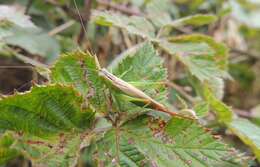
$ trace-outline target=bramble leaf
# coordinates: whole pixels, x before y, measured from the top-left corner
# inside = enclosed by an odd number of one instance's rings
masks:
[[[200,102],[196,104],[195,103],[194,109],[198,117],[202,117],[206,116],[209,111],[209,104],[206,102]]]
[[[259,162],[260,160],[260,128],[248,120],[241,118],[236,118],[230,123],[228,125],[229,130],[230,130],[237,136],[247,145],[252,149],[258,160]]]
[[[133,51],[132,52],[121,55],[120,58],[111,63],[111,66],[109,66],[110,71],[116,76],[132,86],[143,92],[141,94],[145,94],[150,99],[144,98],[140,99],[140,95],[134,96],[125,93],[121,94],[118,92],[114,92],[113,95],[116,99],[120,111],[125,112],[124,115],[128,120],[132,116],[140,115],[148,111],[151,111],[150,100],[152,99],[162,104],[166,104],[167,100],[167,91],[165,86],[165,82],[167,79],[167,74],[166,70],[163,66],[163,60],[158,56],[151,43],[144,43]]]
[[[36,28],[36,27],[32,22],[30,19],[30,17],[25,15],[23,12],[18,10],[14,7],[9,6],[5,5],[0,5],[0,28],[2,22],[7,21],[11,22],[11,24],[14,24],[21,27],[28,28]]]
[[[177,37],[173,37],[169,39],[170,42],[181,43],[203,43],[207,44],[210,49],[208,53],[205,54],[210,55],[213,53],[214,57],[213,55],[215,61],[220,69],[226,70],[228,65],[228,59],[229,55],[228,53],[229,51],[227,47],[223,44],[215,41],[212,37],[200,34],[194,34],[190,35],[182,35]]]
[[[154,38],[155,36],[155,30],[152,24],[147,20],[143,17],[135,16],[130,16],[130,17],[120,14],[114,13],[107,11],[104,12],[100,11],[97,11],[93,12],[92,20],[96,23],[100,25],[107,26],[113,26],[125,29],[130,33],[140,36],[141,36],[144,38]]]
[[[18,150],[6,148],[0,148],[0,164],[4,164],[9,161],[17,157],[18,156],[19,156],[18,152],[16,151]]]
[[[207,14],[196,14],[198,15],[194,15],[181,18],[170,22],[165,24],[164,26],[166,26],[179,27],[188,25],[195,26],[200,26],[212,23],[216,21],[217,20],[216,16]]]
[[[4,133],[0,138],[0,164],[4,164],[9,161],[15,158],[20,155],[18,151],[19,150],[13,149],[15,148],[10,148],[13,143],[14,143],[14,139],[12,135],[8,133]]]
[[[159,43],[160,48],[161,47],[170,54],[176,56],[178,60],[180,60],[186,67],[190,74],[199,80],[196,87],[200,89],[205,86],[206,82],[211,89],[216,97],[220,99],[222,98],[224,93],[223,90],[224,87],[223,78],[228,78],[229,76],[227,71],[228,61],[228,50],[223,44],[215,42],[211,37],[199,34],[194,34],[192,35],[186,35],[175,37],[169,38],[168,41],[163,41]],[[178,47],[178,45],[181,46],[183,47]]]
[[[87,140],[88,136],[86,136],[78,134],[70,133],[72,134],[63,134],[47,140],[40,138],[30,136],[24,137],[17,142],[16,145],[17,150],[21,152],[23,152],[25,157],[31,159],[32,161],[33,166],[37,166],[46,165],[49,167],[54,167],[58,166],[65,167],[69,167],[76,166],[80,157],[80,152],[82,148],[82,144],[86,140]]]
[[[196,76],[201,82],[208,81],[216,80],[217,78],[221,78],[229,76],[225,70],[227,70],[228,56],[228,51],[226,47],[222,44],[216,42],[211,38],[204,35],[196,34],[194,35],[185,35],[177,37],[169,38],[169,40],[160,42],[159,45],[161,47],[170,54],[175,56],[185,65],[192,75]]]
[[[148,2],[145,9],[146,9],[147,16],[154,25],[159,28],[163,26],[167,23],[171,22],[171,17],[169,12],[171,8],[173,11],[176,7],[168,0],[163,0],[159,1],[155,0],[152,0]]]
[[[165,123],[158,120],[154,120],[151,118],[139,117],[139,118],[129,122],[121,127],[115,127],[104,135],[106,136],[95,143],[94,142],[92,148],[89,147],[85,155],[86,156],[90,156],[95,160],[98,165],[111,166],[115,166],[119,164],[122,166],[159,166],[161,167],[176,166],[239,166],[239,160],[234,158],[236,155],[236,151],[229,148],[220,142],[215,140],[212,136],[205,132],[202,128],[192,121],[180,119],[181,118],[172,118],[165,126]]]
[[[73,131],[80,131],[90,126],[92,121],[93,113],[90,109],[86,110],[82,110],[80,106],[84,99],[71,87],[67,87],[59,85],[51,85],[47,86],[33,87],[31,91],[29,92],[13,95],[0,100],[0,110],[1,114],[0,121],[0,128],[6,130],[12,130],[18,132],[22,132],[38,136],[46,136],[59,133]]]
[[[200,55],[211,54],[215,53],[213,51],[206,43],[202,42],[199,43],[195,42],[174,42],[163,40],[162,40],[158,43],[160,47],[168,53],[172,55],[180,54],[191,55]]]
[[[223,123],[228,123],[232,121],[233,117],[233,113],[230,107],[229,107],[220,100],[219,99],[215,97],[214,93],[207,87],[206,87],[202,90],[204,90],[204,97],[206,101],[207,101],[211,108],[216,114],[218,118],[219,121]]]
[[[42,30],[34,25],[29,16],[25,15],[23,12],[18,10],[14,7],[7,6],[3,5],[0,5],[0,40],[6,44],[20,47],[32,54],[44,57],[48,61],[52,61],[58,56],[60,51],[60,47],[57,41]]]
[[[145,43],[133,53],[127,54],[111,68],[110,69],[113,73],[115,75],[125,81],[133,85],[146,93],[146,94],[160,102],[165,102],[167,99],[167,91],[165,86],[165,82],[167,79],[167,72],[163,65],[163,61],[157,54],[151,43]]]
[[[104,112],[105,105],[104,88],[104,84],[98,73],[99,73],[100,68],[98,63],[94,56],[92,56],[89,52],[85,53],[78,50],[77,52],[65,54],[60,57],[51,69],[51,76],[52,82],[64,84],[68,85],[72,85],[79,91],[82,96],[90,101],[90,105],[93,105],[95,110],[99,112]]]
[[[47,59],[49,62],[54,60],[60,53],[60,47],[56,39],[50,37],[48,34],[37,28],[23,28],[13,26],[9,31],[13,34],[4,38],[3,39],[4,42],[9,45],[18,46],[24,49],[30,53],[33,54],[41,56]]]
[[[198,78],[201,82],[208,81],[218,78],[220,78],[226,75],[226,73],[225,71],[218,68],[217,65],[212,58],[213,57],[201,56],[192,56],[178,55],[179,60],[187,67],[190,73]]]

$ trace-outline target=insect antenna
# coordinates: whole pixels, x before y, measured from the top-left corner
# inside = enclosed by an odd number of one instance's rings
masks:
[[[87,30],[85,25],[86,23],[86,19],[90,19],[89,18],[84,18],[84,20],[79,10],[78,6],[76,2],[76,0],[73,0],[74,5],[78,15],[79,19],[83,32],[83,34],[81,31],[80,35],[82,35],[87,34]],[[88,5],[88,6],[87,10],[91,10],[91,1],[93,0],[89,0],[84,2],[87,3],[84,5]],[[90,11],[86,11],[88,12],[87,14],[88,16],[86,17],[90,17],[89,16],[91,12]],[[77,41],[79,42],[80,43],[82,39],[81,39]]]

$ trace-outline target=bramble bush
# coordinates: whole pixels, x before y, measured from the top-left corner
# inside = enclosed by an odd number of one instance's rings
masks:
[[[260,160],[260,128],[248,120],[237,115],[229,106],[222,102],[224,94],[224,80],[233,79],[228,70],[229,62],[229,49],[222,43],[218,42],[213,38],[198,31],[218,21],[220,16],[212,14],[196,14],[173,19],[170,2],[153,0],[145,5],[144,15],[129,16],[115,11],[106,11],[97,8],[92,10],[89,20],[89,24],[104,29],[108,27],[116,32],[122,32],[129,47],[124,49],[109,65],[105,66],[100,57],[91,51],[83,51],[79,49],[72,51],[66,50],[53,62],[59,53],[56,40],[51,37],[34,24],[25,14],[15,12],[12,8],[5,6],[0,7],[9,13],[9,17],[4,16],[0,10],[0,37],[2,48],[2,52],[34,65],[37,71],[46,81],[40,84],[35,83],[29,91],[21,92],[16,91],[13,95],[2,95],[0,102],[0,126],[1,130],[0,147],[0,163],[5,164],[18,157],[22,157],[30,161],[33,166],[132,166],[151,166],[155,167],[188,166],[198,167],[203,166],[249,166],[250,156],[220,137],[215,131],[210,129],[210,121],[225,129],[230,133],[238,137],[243,143],[249,147],[258,161]],[[180,72],[185,79],[184,83],[192,88],[191,95],[187,95],[177,88],[168,75],[178,75]],[[31,59],[15,51],[14,46],[22,48],[31,54],[46,55],[44,59],[52,63],[48,66]],[[166,66],[166,60],[175,61],[182,70],[171,71]],[[175,95],[175,102],[178,106],[172,104],[172,91],[171,86],[182,93]],[[195,30],[190,33],[173,35],[173,31],[185,31],[187,27]],[[29,42],[24,44],[24,38],[30,38]],[[132,40],[136,42],[134,46]]]

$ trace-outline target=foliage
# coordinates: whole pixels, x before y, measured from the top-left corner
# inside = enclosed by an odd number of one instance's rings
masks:
[[[117,162],[112,160],[118,156],[120,166],[142,166],[149,165],[162,166],[162,167],[171,165],[176,166],[217,166],[221,165],[228,166],[235,166],[239,164],[232,160],[232,150],[227,149],[225,145],[217,141],[211,136],[205,132],[202,128],[192,121],[184,120],[180,118],[172,118],[167,124],[162,126],[164,120],[158,120],[142,116],[128,123],[121,127],[115,127],[106,133],[103,139],[99,140],[93,147],[91,151],[86,151],[86,155],[98,158],[96,160],[99,165],[112,166]],[[222,156],[227,156],[231,158],[226,159]]]
[[[259,127],[255,125],[249,121],[245,119],[240,118],[232,121],[229,126],[230,126],[231,131],[232,131],[241,138],[241,140],[250,146],[254,152],[256,156],[259,160],[259,155],[260,151],[259,146],[259,137],[258,139],[259,133]]]
[[[259,130],[258,125],[243,117],[253,117],[237,111],[236,107],[229,107],[229,97],[228,90],[243,88],[250,88],[257,78],[253,70],[257,71],[259,64],[254,64],[254,68],[249,69],[252,61],[245,62],[250,65],[240,66],[241,57],[229,53],[244,53],[242,35],[251,40],[259,31],[255,28],[259,26],[245,18],[257,17],[243,12],[249,9],[253,11],[258,7],[249,2],[231,0],[227,1],[182,1],[158,0],[112,1],[77,1],[72,0],[38,2],[12,1],[0,6],[0,58],[4,60],[20,60],[12,67],[19,67],[20,63],[31,71],[34,82],[29,90],[20,92],[16,91],[11,95],[0,95],[0,164],[8,164],[20,156],[35,166],[151,166],[155,167],[180,166],[257,166],[260,161]],[[239,24],[233,18],[241,15],[240,21],[245,24],[240,34]],[[229,85],[232,79],[239,80],[238,86]],[[247,47],[259,50],[252,41]],[[24,11],[9,3],[24,7]],[[236,136],[239,141],[232,139],[231,135]],[[254,61],[258,60],[258,56],[252,56]],[[257,86],[251,91],[260,90]],[[242,48],[233,48],[237,44]],[[255,156],[257,160],[248,159]],[[58,56],[61,51],[67,52]],[[74,49],[78,45],[82,49]],[[223,140],[216,134],[223,136]],[[109,8],[113,10],[102,10]]]
[[[0,8],[0,40],[9,45],[18,46],[24,49],[30,53],[32,54],[36,54],[44,57],[48,60],[50,61],[52,60],[59,55],[60,50],[59,45],[58,45],[56,40],[48,36],[48,34],[39,28],[33,23],[31,21],[28,16],[25,15],[20,11],[17,12],[15,8],[3,5],[1,5]]]
[[[95,96],[99,93],[106,90],[99,87],[98,79],[101,79],[93,56],[88,53],[76,52],[61,57],[56,63],[52,69],[53,81],[62,84],[75,85],[78,91],[78,94],[71,88],[65,86],[51,85],[44,87],[34,87],[30,92],[5,98],[0,103],[2,115],[1,117],[2,121],[7,123],[2,124],[2,129],[6,129],[24,133],[24,139],[29,137],[25,134],[47,138],[48,134],[59,135],[63,133],[87,133],[82,130],[90,126],[93,118],[92,109],[98,113],[103,113],[107,114],[114,128],[107,131],[103,137],[97,141],[97,150],[102,152],[97,154],[97,160],[101,163],[111,163],[115,157],[115,163],[125,164],[134,163],[138,166],[139,161],[138,157],[134,158],[131,163],[121,159],[125,159],[128,153],[118,154],[118,144],[125,144],[131,140],[138,145],[130,149],[140,150],[136,154],[149,163],[155,163],[161,166],[166,166],[170,164],[188,164],[191,160],[192,164],[204,163],[193,158],[192,152],[181,155],[182,149],[193,147],[206,150],[211,149],[218,152],[205,152],[202,154],[209,158],[208,164],[231,164],[236,162],[223,161],[221,157],[227,156],[229,149],[225,147],[222,143],[217,142],[193,121],[176,118],[165,123],[165,130],[155,129],[160,127],[158,119],[150,125],[147,121],[147,116],[142,115],[136,118],[133,123],[130,120],[123,124],[117,124],[117,121],[120,117],[121,106],[121,101],[127,101],[124,96],[118,97],[119,92],[114,92],[108,86],[109,94],[103,94],[112,96],[111,105],[105,105],[106,109],[101,110],[99,105],[94,104],[102,102],[105,103],[106,99],[100,99]],[[128,81],[136,78],[143,86],[154,85],[158,79],[155,75],[146,76],[147,81],[139,81],[143,77],[140,72],[138,76],[129,76],[132,68],[138,67],[140,64],[145,63],[147,67],[151,67],[153,71],[158,73],[157,75],[165,78],[164,70],[160,71],[162,67],[162,61],[158,61],[155,52],[150,44],[146,44],[133,55],[128,55],[123,61],[113,68],[117,74]],[[171,155],[181,159],[173,162],[169,155],[159,154],[158,160],[154,159],[158,148],[167,150],[173,148]],[[81,107],[83,103],[83,99],[86,88],[89,90],[93,87],[94,95],[84,99],[90,104],[86,104],[87,109]],[[151,97],[158,97],[152,92],[158,89],[163,92],[163,85],[159,86],[151,87],[148,93]],[[40,147],[39,153],[50,155],[54,148],[54,145],[50,151],[46,150],[45,145]],[[56,161],[49,161],[55,164],[69,164],[63,157]],[[91,71],[84,80],[79,79],[83,76],[82,70],[87,70]],[[180,144],[185,138],[192,143],[186,146]],[[109,146],[113,151],[102,151],[104,146]],[[103,161],[105,153],[111,154],[108,160]],[[187,138],[185,134],[189,134],[187,130],[196,134],[190,134],[191,138]],[[192,139],[199,134],[202,139],[197,138],[197,142]],[[108,83],[100,81],[104,88]],[[29,146],[21,146],[27,152]],[[143,73],[147,70],[152,71],[148,68],[143,68]],[[143,140],[141,134],[146,131],[145,135]],[[50,139],[46,141],[51,144],[53,139]],[[169,143],[165,145],[164,140],[169,140]],[[80,68],[82,64],[86,64],[85,68]],[[40,141],[36,144],[40,145],[45,141]],[[203,147],[205,141],[209,147]],[[68,144],[68,147],[74,147],[74,144]],[[160,158],[169,159],[161,162]],[[119,134],[122,130],[122,140]],[[100,144],[104,139],[106,144]],[[64,151],[62,156],[66,156],[66,151]],[[140,113],[142,108],[137,106]],[[196,144],[202,142],[201,146]],[[123,77],[120,71],[124,72]],[[114,150],[111,144],[115,145]],[[200,134],[205,132],[205,136]],[[175,129],[179,126],[179,130]],[[63,149],[67,149],[65,145]],[[159,144],[156,147],[155,143]],[[199,150],[193,153],[200,152]],[[119,116],[115,115],[116,112]],[[74,141],[74,139],[68,141]]]
[[[0,147],[1,145],[0,152],[0,164],[3,164],[13,159],[19,155],[19,153],[16,149],[12,148],[10,148],[11,146],[14,142],[14,140],[10,133],[6,133],[2,135],[0,139]]]

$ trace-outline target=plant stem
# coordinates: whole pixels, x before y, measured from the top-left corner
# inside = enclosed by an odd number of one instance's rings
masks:
[[[242,55],[246,55],[255,59],[260,59],[260,55],[256,55],[252,53],[247,52],[239,49],[234,48],[233,47],[230,51],[234,53]]]
[[[58,26],[59,27],[56,27],[52,30],[48,32],[49,37],[50,36],[53,36],[59,33],[72,26],[75,22],[74,20],[71,20],[63,24]]]
[[[195,101],[194,97],[191,96],[182,89],[184,88],[180,87],[180,86],[168,81],[167,83],[166,81],[166,85],[170,87],[175,89],[176,91],[177,89],[177,93],[178,91],[181,95],[192,103],[196,102]]]
[[[33,0],[28,0],[25,11],[26,16],[28,14],[29,10],[33,3]]]

